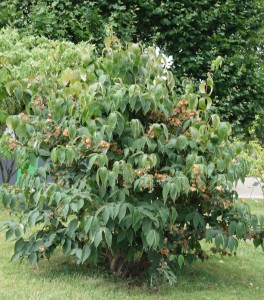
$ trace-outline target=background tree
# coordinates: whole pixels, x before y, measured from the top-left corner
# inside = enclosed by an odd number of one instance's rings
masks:
[[[17,0],[1,2],[0,21],[1,26],[9,25],[19,28],[24,32],[32,34],[42,34],[51,38],[59,39],[64,38],[75,42],[92,39],[99,45],[103,46],[104,24],[111,24],[119,37],[125,41],[142,41],[159,46],[174,57],[176,63],[174,73],[178,79],[185,76],[203,80],[211,61],[219,55],[224,58],[224,65],[221,71],[214,75],[215,89],[214,94],[217,98],[215,102],[216,109],[224,119],[231,122],[236,134],[248,134],[248,130],[257,113],[263,118],[264,94],[264,76],[260,64],[263,53],[263,28],[264,16],[263,1],[257,0],[248,1],[224,0],[189,0],[185,1],[127,0],[115,2],[107,0],[84,1],[74,0],[52,0],[40,1]]]

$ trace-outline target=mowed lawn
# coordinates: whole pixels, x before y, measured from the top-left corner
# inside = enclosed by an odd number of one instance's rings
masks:
[[[210,259],[203,263],[199,261],[195,263],[190,267],[186,267],[178,277],[178,283],[172,287],[164,284],[151,288],[141,280],[129,280],[123,281],[108,275],[104,269],[85,266],[76,266],[73,260],[64,257],[59,251],[50,261],[45,260],[40,263],[38,270],[30,266],[26,261],[21,264],[17,262],[9,262],[12,254],[14,242],[5,242],[5,232],[0,232],[0,300],[11,299],[80,299],[112,299],[116,300],[121,299],[182,299],[186,300],[215,299],[245,300],[252,299],[264,299],[264,254],[260,248],[255,249],[251,242],[241,242],[237,251],[237,256],[229,257],[221,257],[217,255],[210,254]],[[253,212],[264,214],[264,201],[248,200]],[[7,213],[0,204],[0,223],[9,218]],[[208,249],[213,245],[205,245]]]

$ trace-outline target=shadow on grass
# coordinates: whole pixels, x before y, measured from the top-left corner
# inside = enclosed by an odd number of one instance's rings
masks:
[[[197,261],[191,266],[186,266],[178,275],[178,281],[175,287],[171,287],[158,281],[155,287],[150,290],[147,277],[122,279],[109,274],[107,267],[101,265],[95,266],[85,264],[78,266],[73,258],[63,256],[59,248],[50,260],[44,260],[40,262],[38,268],[31,268],[28,262],[18,263],[12,263],[8,261],[12,255],[13,242],[4,243],[4,234],[0,233],[1,248],[0,255],[0,293],[1,299],[11,299],[16,292],[23,300],[31,289],[36,287],[43,293],[31,295],[36,298],[47,294],[51,289],[58,288],[61,294],[52,294],[50,299],[62,299],[68,294],[74,297],[77,292],[81,296],[77,299],[129,299],[171,299],[253,299],[262,295],[264,284],[263,271],[264,253],[259,249],[254,249],[253,243],[241,241],[237,250],[237,256],[227,257],[210,254],[210,259],[204,262]],[[252,211],[263,213],[264,204],[259,202],[252,202]],[[9,217],[0,212],[0,219]],[[212,245],[204,244],[208,251]]]

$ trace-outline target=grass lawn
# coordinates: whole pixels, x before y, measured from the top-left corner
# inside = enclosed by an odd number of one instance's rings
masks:
[[[153,299],[157,300],[174,299],[194,300],[206,299],[210,300],[217,299],[244,300],[263,298],[264,292],[264,254],[260,248],[255,249],[250,242],[241,242],[235,257],[223,257],[211,254],[209,260],[205,262],[196,262],[190,267],[186,267],[181,275],[179,275],[177,285],[173,287],[164,284],[155,288],[151,289],[146,284],[129,280],[123,281],[108,275],[103,271],[97,268],[89,268],[85,266],[76,266],[72,260],[64,257],[59,253],[49,261],[41,261],[38,270],[32,269],[26,261],[21,264],[10,262],[14,242],[5,242],[5,235],[3,231],[0,235],[0,299],[35,299],[85,299],[89,300],[104,299],[108,300],[129,299]],[[253,212],[264,214],[264,200],[249,200]],[[0,223],[9,217],[0,204]],[[211,245],[205,245],[209,249]]]

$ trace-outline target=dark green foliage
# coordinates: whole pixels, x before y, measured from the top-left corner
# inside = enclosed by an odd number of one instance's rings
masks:
[[[18,28],[24,33],[29,34],[43,35],[53,39],[64,39],[71,40],[75,42],[91,39],[102,42],[102,38],[104,30],[104,25],[102,16],[99,15],[99,10],[93,2],[76,0],[75,1],[69,0],[50,0],[46,1],[40,0],[35,0],[31,1],[25,0],[15,0],[2,2],[0,13],[0,23],[2,27],[8,25]]]

